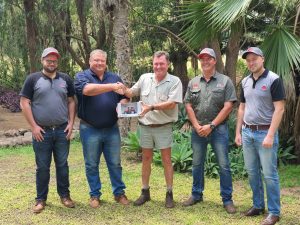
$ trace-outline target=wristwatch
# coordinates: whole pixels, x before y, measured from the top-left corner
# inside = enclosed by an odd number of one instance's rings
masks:
[[[151,105],[151,111],[155,110],[154,109],[154,105]]]
[[[213,131],[216,127],[216,125],[215,124],[211,122],[210,125],[210,127]]]

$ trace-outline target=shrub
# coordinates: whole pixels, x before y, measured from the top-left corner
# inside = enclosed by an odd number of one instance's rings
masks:
[[[141,159],[140,155],[141,153],[141,148],[139,142],[139,129],[135,132],[128,132],[128,136],[123,139],[123,144],[122,149],[126,151],[133,152],[135,152],[137,157],[137,158]]]
[[[0,87],[0,105],[1,105],[5,108],[9,109],[12,112],[20,112],[21,110],[19,102],[20,102],[20,97],[16,91],[10,90],[5,89]]]

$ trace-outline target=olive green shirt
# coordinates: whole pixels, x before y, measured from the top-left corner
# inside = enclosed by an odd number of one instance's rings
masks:
[[[211,77],[211,79],[207,82],[203,76],[198,76],[194,78],[189,82],[188,86],[184,100],[184,103],[189,103],[191,104],[199,124],[204,125],[211,123],[217,116],[224,106],[224,102],[235,102],[237,99],[234,85],[229,77],[217,72]]]
[[[148,73],[142,75],[139,79],[137,83],[131,88],[133,95],[136,96],[140,95],[140,100],[148,105],[153,105],[159,103],[170,101],[178,103],[182,103],[182,84],[179,78],[175,76],[168,74],[166,76],[163,80],[158,83],[156,82],[154,73]],[[159,110],[154,110],[147,113],[143,117],[139,117],[139,122],[146,125],[157,124],[163,124],[178,121],[178,105],[173,109]]]

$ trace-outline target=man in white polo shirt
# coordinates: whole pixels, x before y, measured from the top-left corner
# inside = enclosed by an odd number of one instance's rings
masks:
[[[241,85],[241,100],[238,112],[238,116],[235,141],[238,146],[242,144],[245,164],[249,177],[249,181],[253,194],[253,206],[243,214],[246,216],[256,216],[264,213],[265,209],[263,184],[261,177],[263,173],[266,187],[268,210],[268,215],[262,222],[263,225],[272,225],[279,221],[280,211],[280,195],[279,178],[277,168],[277,154],[279,143],[277,130],[282,119],[284,108],[285,93],[282,81],[278,75],[264,68],[264,58],[263,53],[258,47],[250,47],[243,53],[242,58],[246,59],[247,66],[251,74],[244,78]]]
[[[150,200],[150,191],[149,182],[151,170],[151,166],[153,155],[153,148],[160,149],[161,151],[162,159],[167,187],[166,200],[165,205],[168,209],[174,207],[172,187],[173,185],[173,170],[171,158],[172,130],[172,123],[178,120],[178,108],[177,103],[182,103],[182,83],[178,77],[168,74],[169,60],[169,54],[164,51],[157,51],[153,57],[153,67],[154,73],[149,73],[143,74],[135,85],[130,89],[126,89],[125,94],[128,97],[140,95],[140,99],[143,103],[143,109],[139,119],[140,131],[140,144],[142,148],[142,191],[141,195],[134,203],[134,205],[139,206]]]

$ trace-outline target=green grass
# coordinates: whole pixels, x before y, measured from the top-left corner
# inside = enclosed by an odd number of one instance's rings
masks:
[[[182,174],[176,173],[174,177],[174,198],[177,206],[173,209],[164,208],[165,188],[165,182],[162,168],[154,165],[151,176],[151,201],[140,207],[129,206],[125,207],[114,202],[105,161],[101,160],[101,179],[103,184],[102,191],[102,206],[97,209],[91,209],[88,205],[89,196],[87,182],[85,176],[82,152],[80,143],[72,143],[69,158],[70,171],[71,195],[76,203],[76,209],[68,209],[63,207],[56,192],[55,169],[52,164],[51,173],[50,190],[45,211],[37,215],[32,213],[31,208],[34,202],[35,192],[35,168],[34,155],[30,146],[11,149],[0,149],[0,224],[100,224],[211,224],[221,225],[238,224],[248,225],[259,224],[264,217],[244,218],[239,213],[251,206],[251,193],[247,180],[234,181],[234,200],[239,212],[234,215],[229,215],[224,211],[219,194],[219,179],[206,179],[204,197],[204,202],[188,208],[182,207],[181,202],[190,195],[192,180],[190,174]],[[281,180],[283,184],[282,203],[282,218],[279,224],[299,224],[300,210],[299,166],[280,167]],[[133,153],[122,153],[123,175],[124,181],[127,186],[126,193],[131,202],[140,195],[140,172],[141,164],[132,159],[136,155]]]

